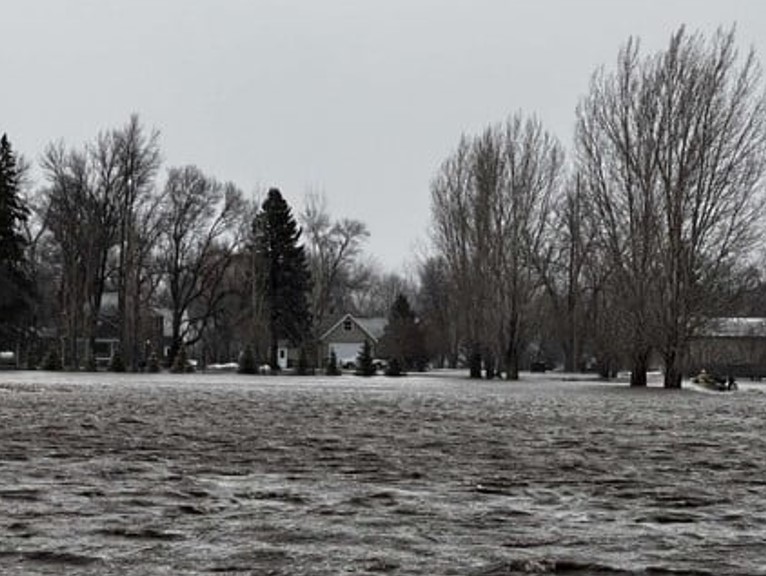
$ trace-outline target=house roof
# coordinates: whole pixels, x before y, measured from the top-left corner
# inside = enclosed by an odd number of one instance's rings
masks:
[[[387,322],[387,318],[377,317],[366,318],[353,316],[352,314],[344,314],[334,322],[327,328],[321,331],[320,340],[324,340],[343,322],[348,318],[358,325],[361,330],[374,340],[378,341],[383,335]]]
[[[731,338],[743,338],[747,337],[754,338],[766,338],[766,318],[758,317],[725,317],[721,318],[711,318],[702,330],[700,335],[704,337]]]
[[[357,323],[369,334],[378,340],[383,336],[387,323],[387,319],[382,317],[374,317],[372,318],[356,318]]]

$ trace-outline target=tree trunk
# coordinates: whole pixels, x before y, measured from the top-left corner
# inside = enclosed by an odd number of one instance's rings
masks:
[[[278,342],[276,338],[272,338],[270,350],[270,364],[272,372],[278,372],[281,368],[278,362]]]
[[[574,352],[571,339],[569,336],[563,344],[564,362],[564,372],[575,372],[577,369]]]
[[[131,347],[131,372],[138,372],[140,367],[140,352],[139,339],[141,331],[141,303],[140,299],[141,293],[141,277],[139,265],[136,262],[134,274],[134,291],[132,303],[133,307],[131,315],[132,326],[131,327],[132,336]]]
[[[677,353],[676,349],[669,349],[663,356],[665,363],[664,386],[667,389],[680,389],[682,385],[683,370],[682,363],[682,355]]]
[[[86,359],[86,370],[91,371],[98,371],[97,362],[95,354],[96,342],[96,328],[93,326],[91,326],[90,333],[86,341],[87,342]]]
[[[470,379],[479,379],[483,376],[481,372],[482,358],[481,353],[476,349],[475,344],[470,354],[469,361]]]
[[[487,380],[491,380],[495,378],[497,374],[494,357],[491,354],[487,354],[485,358],[485,376]]]
[[[518,350],[517,342],[511,341],[508,346],[505,359],[506,377],[507,380],[519,380],[519,372],[520,356]]]
[[[171,322],[171,345],[169,351],[168,366],[173,366],[177,355],[180,349],[182,341],[181,336],[181,327],[182,317],[180,313],[173,311]]]
[[[647,379],[649,352],[642,350],[634,353],[632,360],[630,386],[633,387],[646,387],[648,382]]]

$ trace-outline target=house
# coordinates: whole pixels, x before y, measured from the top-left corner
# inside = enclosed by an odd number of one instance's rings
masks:
[[[766,376],[766,318],[752,317],[711,318],[701,332],[690,341],[687,366],[689,374],[696,374],[703,368],[709,372],[737,377],[760,378]]]
[[[334,315],[321,324],[318,331],[316,365],[320,367],[325,366],[333,351],[340,366],[347,366],[354,363],[365,341],[370,343],[372,356],[376,357],[379,344],[387,323],[387,319],[382,317],[358,317],[351,314]],[[287,340],[278,341],[277,360],[280,369],[288,369],[297,366],[300,358],[300,348],[295,347]]]
[[[94,346],[94,354],[97,366],[102,367],[108,366],[113,356],[121,347],[119,327],[119,306],[118,293],[109,291],[103,294],[97,323]],[[167,357],[172,339],[171,321],[172,313],[170,309],[158,307],[150,307],[141,309],[140,326],[140,336],[138,354],[144,362],[152,351],[162,357]],[[85,358],[86,352],[86,343],[84,338],[78,338],[79,358]]]
[[[327,321],[320,330],[318,353],[323,366],[334,351],[339,365],[346,365],[354,363],[365,341],[370,343],[372,357],[377,356],[379,344],[387,323],[387,319],[382,317],[374,317],[368,318],[358,317],[348,313]]]

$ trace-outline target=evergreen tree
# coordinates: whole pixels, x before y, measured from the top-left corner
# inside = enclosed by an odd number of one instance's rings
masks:
[[[122,353],[120,349],[116,349],[113,353],[110,359],[109,368],[110,372],[116,372],[120,373],[125,372],[125,365]]]
[[[301,346],[299,354],[298,364],[296,374],[303,376],[313,374],[313,368],[309,368],[308,357],[305,346]]]
[[[341,374],[341,372],[338,366],[337,356],[334,350],[332,350],[327,364],[325,368],[325,374],[329,376],[337,376]]]
[[[158,356],[155,350],[153,348],[150,352],[147,364],[147,371],[151,373],[160,373],[160,364]]]
[[[248,345],[239,357],[238,373],[243,374],[256,374],[257,370],[255,357],[252,346]]]
[[[16,159],[7,136],[0,137],[0,340],[8,340],[29,308],[31,285],[29,280],[25,257],[26,241],[21,232],[21,227],[28,217],[28,210],[19,195],[19,178]]]
[[[287,340],[294,346],[300,346],[310,334],[311,320],[308,303],[308,296],[311,286],[311,281],[304,247],[299,244],[301,233],[287,203],[277,188],[271,188],[253,224],[256,258],[268,313],[270,345],[270,364],[273,370],[279,370],[277,358],[279,340]]]
[[[386,376],[401,376],[405,374],[402,370],[400,362],[398,358],[394,357],[389,360],[385,372]]]
[[[375,374],[376,370],[373,361],[370,344],[366,339],[357,357],[357,368],[355,374],[361,376],[371,376]]]
[[[181,373],[194,372],[194,368],[188,360],[186,346],[182,344],[178,352],[175,357],[172,365],[170,371],[173,373]]]
[[[390,309],[388,321],[381,342],[382,355],[389,361],[389,372],[398,372],[390,375],[399,375],[405,370],[424,370],[427,362],[427,356],[423,332],[405,295],[399,294]]]
[[[41,368],[47,371],[58,371],[62,370],[62,364],[58,349],[55,344],[51,345],[43,360]]]

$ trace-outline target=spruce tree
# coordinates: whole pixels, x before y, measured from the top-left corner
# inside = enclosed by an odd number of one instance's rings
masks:
[[[303,376],[313,374],[313,369],[309,367],[308,358],[305,345],[300,347],[298,363],[296,374]]]
[[[170,371],[177,374],[194,372],[194,368],[188,360],[186,347],[183,343],[180,347],[178,352],[175,357],[172,365]]]
[[[370,344],[366,339],[357,357],[357,368],[355,374],[361,376],[371,376],[375,374],[376,370],[373,361]]]
[[[43,360],[41,368],[47,371],[58,371],[62,370],[62,363],[57,346],[54,344],[50,346],[50,347]]]
[[[337,356],[334,350],[332,350],[327,364],[325,368],[325,374],[329,376],[337,376],[341,374],[341,372],[338,366]]]
[[[277,358],[279,340],[286,340],[294,346],[300,346],[310,334],[311,322],[308,301],[308,294],[311,288],[311,279],[304,247],[299,244],[301,233],[288,205],[277,188],[271,188],[253,224],[256,260],[267,307],[270,338],[270,364],[273,370],[279,370]]]
[[[118,349],[114,350],[109,363],[109,371],[114,372],[120,373],[125,372],[125,365],[123,356],[121,351],[118,347]]]
[[[21,227],[28,217],[28,210],[19,195],[19,178],[16,159],[7,136],[0,137],[0,340],[8,339],[30,305],[31,284],[29,280],[25,257],[26,241],[21,232]]]
[[[158,356],[154,348],[150,352],[147,364],[147,371],[150,373],[160,373],[160,364]]]
[[[238,364],[238,373],[243,374],[257,374],[257,368],[256,361],[252,346],[248,344],[240,356]]]
[[[399,359],[393,356],[388,362],[385,372],[386,376],[401,376],[405,374],[402,369]]]

